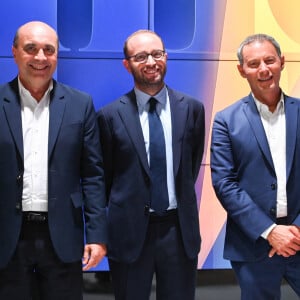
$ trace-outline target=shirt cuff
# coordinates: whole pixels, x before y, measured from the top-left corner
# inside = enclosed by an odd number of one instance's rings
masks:
[[[264,231],[261,235],[261,237],[262,237],[267,240],[267,238],[269,234],[273,229],[274,227],[275,229],[276,224],[272,224],[271,226]]]

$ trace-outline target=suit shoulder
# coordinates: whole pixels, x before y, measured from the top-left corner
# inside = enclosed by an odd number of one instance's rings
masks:
[[[109,114],[115,112],[124,105],[124,104],[134,100],[130,94],[131,93],[127,93],[112,101],[103,106],[98,110],[98,114],[102,114],[101,113],[105,114]]]
[[[9,82],[3,83],[0,86],[0,96],[1,100],[5,98],[11,99],[9,98],[13,97],[18,96],[18,85],[17,76],[15,79]]]
[[[7,89],[9,87],[9,83],[4,83],[0,84],[0,91],[3,91],[3,89]]]
[[[300,105],[300,98],[298,98],[290,96],[285,95],[285,100],[286,102],[295,103],[298,105]]]
[[[4,84],[0,84],[0,92],[1,98],[10,88],[10,84],[8,83],[2,83]]]
[[[56,82],[54,86],[54,89],[58,92],[66,94],[66,95],[70,95],[75,97],[82,98],[90,99],[92,98],[91,95],[86,92],[73,87],[62,83]]]
[[[197,108],[203,108],[204,106],[201,100],[198,99],[186,93],[167,87],[168,89],[169,97],[185,101],[190,105],[191,105]]]
[[[251,100],[248,95],[230,104],[221,110],[216,113],[219,114],[225,114],[225,115],[233,113],[240,109]]]

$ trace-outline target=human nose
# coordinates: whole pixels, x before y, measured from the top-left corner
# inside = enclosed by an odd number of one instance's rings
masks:
[[[46,59],[46,57],[44,53],[43,49],[39,49],[35,56],[35,58],[40,59]]]
[[[150,53],[148,54],[147,55],[146,63],[149,64],[155,64],[156,63],[155,60],[151,54]]]
[[[268,67],[266,63],[265,62],[261,62],[260,67],[259,65],[259,70],[262,71],[268,70]]]

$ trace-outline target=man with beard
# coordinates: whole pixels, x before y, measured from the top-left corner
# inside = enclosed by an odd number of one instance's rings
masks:
[[[204,147],[205,125],[203,104],[189,96],[173,90],[164,84],[166,69],[167,54],[162,40],[156,33],[148,30],[139,30],[128,37],[124,45],[124,66],[134,79],[134,89],[100,110],[98,116],[104,163],[108,208],[109,235],[108,250],[109,263],[116,299],[149,300],[153,275],[156,274],[157,299],[188,300],[194,299],[197,264],[197,258],[200,248],[200,238],[197,202],[194,186],[200,168]]]

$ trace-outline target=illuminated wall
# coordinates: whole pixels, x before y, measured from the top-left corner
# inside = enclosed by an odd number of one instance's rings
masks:
[[[298,14],[300,3],[296,0],[287,0],[284,4],[279,0],[169,0],[46,0],[42,1],[32,0],[23,1],[17,0],[1,1],[0,18],[0,83],[8,81],[15,77],[17,70],[11,54],[12,39],[17,28],[23,23],[33,20],[42,20],[57,29],[60,39],[59,63],[55,77],[60,81],[86,91],[92,95],[97,109],[128,91],[132,88],[132,78],[122,66],[122,49],[124,41],[129,34],[138,29],[149,28],[160,34],[165,42],[169,58],[166,82],[172,87],[195,96],[205,104],[206,110],[207,136],[206,146],[210,144],[211,123],[214,113],[250,92],[246,82],[240,77],[236,68],[236,50],[239,44],[247,35],[262,32],[272,35],[279,41],[286,58],[286,65],[282,75],[282,87],[285,92],[294,96],[300,96],[300,36],[299,31],[300,19]],[[196,187],[200,210],[199,214],[202,239],[202,247],[199,257],[199,268],[227,268],[230,264],[222,259],[223,244],[226,215],[215,197],[211,184],[209,162],[209,150],[207,146],[201,172]],[[106,259],[97,269],[107,269]]]
[[[237,70],[236,50],[241,41],[248,35],[261,32],[269,34],[275,37],[280,44],[286,60],[285,68],[282,73],[281,86],[286,93],[300,98],[300,39],[299,30],[300,20],[297,14],[300,7],[299,1],[295,0],[288,0],[284,6],[281,1],[273,0],[252,0],[245,1],[231,0],[227,0],[225,9],[224,22],[222,28],[222,38],[220,44],[220,52],[216,80],[214,90],[213,103],[211,115],[213,117],[216,112],[222,109],[249,92],[248,86],[245,80],[241,78]],[[223,260],[220,254],[222,252],[224,235],[224,224],[226,220],[226,215],[224,211],[220,206],[215,196],[211,186],[209,162],[209,151],[208,147],[204,164],[203,189],[200,197],[201,201],[200,208],[200,225],[203,242],[201,251],[199,257],[199,268],[222,268],[228,263]],[[210,144],[210,136],[211,126],[208,129],[209,136],[208,145]]]

